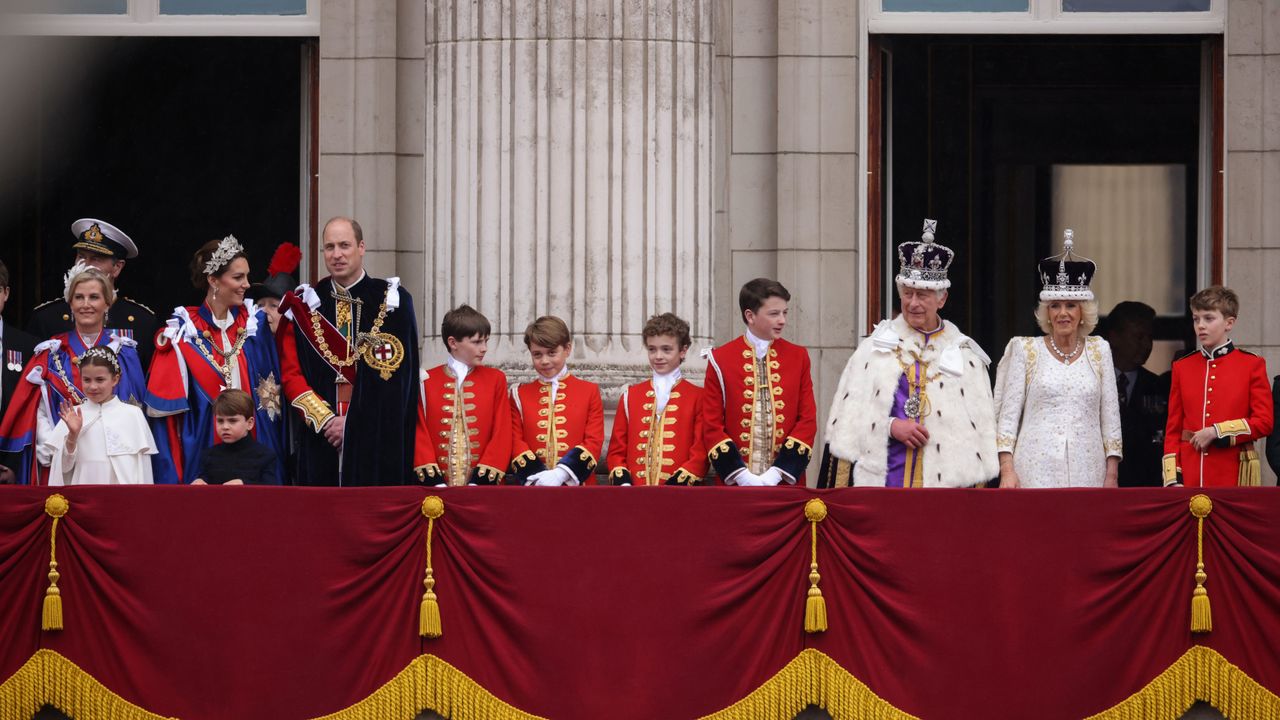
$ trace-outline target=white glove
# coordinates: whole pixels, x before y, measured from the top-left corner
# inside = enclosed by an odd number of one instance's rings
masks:
[[[529,484],[534,486],[551,487],[564,485],[568,478],[573,476],[568,471],[558,466],[551,469],[533,474],[529,479]]]
[[[562,472],[565,478],[562,484],[568,486],[576,486],[580,484],[578,479],[574,473],[566,465],[558,465],[554,469]]]
[[[770,467],[765,472],[758,476],[761,485],[766,486],[777,486],[783,482],[783,476],[779,470],[775,467]]]
[[[731,477],[737,485],[744,487],[762,486],[763,484],[760,477],[750,472],[749,470],[744,469]]]

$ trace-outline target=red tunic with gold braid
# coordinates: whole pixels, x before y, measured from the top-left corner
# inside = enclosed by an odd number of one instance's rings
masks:
[[[582,484],[596,484],[594,470],[604,442],[603,405],[598,385],[567,374],[559,380],[554,404],[551,397],[552,382],[540,379],[520,385],[511,391],[512,452],[512,472],[524,483],[533,474],[559,464],[567,467]]]
[[[720,478],[726,478],[755,459],[776,467],[799,484],[804,484],[803,473],[812,456],[812,445],[816,436],[817,418],[808,350],[782,339],[773,341],[764,357],[757,359],[751,341],[744,335],[707,353],[708,364],[703,398],[704,440],[710,461]],[[755,421],[762,418],[769,427],[755,427]],[[763,468],[757,467],[751,471],[759,475]]]
[[[682,378],[672,388],[667,405],[660,413],[656,407],[656,395],[652,379],[630,386],[621,399],[614,422],[607,459],[612,484],[659,485],[697,485],[706,474],[708,465],[703,441],[702,388]]]
[[[1252,441],[1270,435],[1274,425],[1273,402],[1264,358],[1238,349],[1229,342],[1211,353],[1202,350],[1186,355],[1173,363],[1162,469],[1166,486],[1179,481],[1188,486],[1218,486],[1255,485],[1260,482],[1260,463]],[[1218,438],[1203,452],[1196,451],[1189,440],[1195,431],[1214,426]]]
[[[422,383],[415,443],[415,471],[423,482],[450,486],[500,484],[511,459],[512,433],[510,404],[506,375],[501,371],[484,365],[470,369],[463,380],[460,396],[455,372],[445,363],[430,370]]]

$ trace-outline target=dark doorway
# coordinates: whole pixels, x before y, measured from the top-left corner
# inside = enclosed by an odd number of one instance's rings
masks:
[[[62,276],[72,261],[70,224],[79,217],[97,217],[117,225],[137,242],[141,255],[127,264],[120,281],[121,292],[151,307],[163,321],[174,305],[198,302],[187,268],[192,254],[204,241],[234,233],[246,247],[256,281],[279,242],[299,240],[302,168],[302,99],[307,54],[314,50],[314,40],[295,38],[47,38],[39,51],[62,59],[60,73],[32,92],[25,120],[30,130],[16,166],[7,167],[6,191],[0,201],[0,230],[6,238],[1,256],[13,274],[13,297],[5,315],[22,326],[32,306],[61,294]]]
[[[1103,315],[1120,300],[1141,300],[1158,308],[1157,349],[1148,366],[1158,374],[1190,333],[1184,302],[1197,284],[1200,225],[1202,37],[928,36],[877,37],[885,53],[884,197],[883,277],[893,278],[897,243],[920,237],[922,217],[939,219],[938,239],[958,252],[951,273],[953,287],[944,313],[997,358],[1010,336],[1039,334],[1032,314],[1038,300],[1037,260],[1061,250],[1063,228],[1074,228],[1077,252],[1100,262],[1094,286]]]

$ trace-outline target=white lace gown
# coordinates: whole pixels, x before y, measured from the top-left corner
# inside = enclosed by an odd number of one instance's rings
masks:
[[[1014,467],[1023,488],[1102,487],[1106,473],[1106,457],[1122,457],[1122,440],[1117,391],[1110,348],[1104,339],[1088,336],[1082,356],[1070,364],[1064,363],[1047,350],[1042,337],[1011,339],[999,364],[995,390],[998,452],[1012,452]]]

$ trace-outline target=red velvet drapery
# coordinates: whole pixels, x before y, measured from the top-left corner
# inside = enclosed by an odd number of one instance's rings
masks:
[[[369,696],[424,654],[444,661],[492,695],[520,711],[550,718],[693,718],[723,710],[761,687],[806,649],[821,651],[890,707],[922,718],[1078,718],[1105,711],[1142,689],[1197,644],[1212,648],[1269,695],[1280,691],[1280,495],[1268,489],[1218,489],[1204,528],[1204,559],[1213,620],[1212,633],[1189,632],[1196,559],[1196,522],[1187,509],[1193,490],[929,491],[762,488],[411,488],[330,490],[293,488],[81,487],[58,489],[71,503],[56,532],[65,629],[41,631],[41,604],[48,582],[51,519],[43,511],[50,488],[4,488],[0,497],[0,684],[41,649],[53,650],[127,702],[160,715],[187,718],[309,718],[342,710]],[[432,558],[444,632],[437,640],[417,636],[427,530],[420,503],[428,494],[444,499],[445,515],[435,523]],[[803,632],[811,538],[803,507],[814,496],[829,508],[818,529],[818,560],[830,627],[824,634]]]

